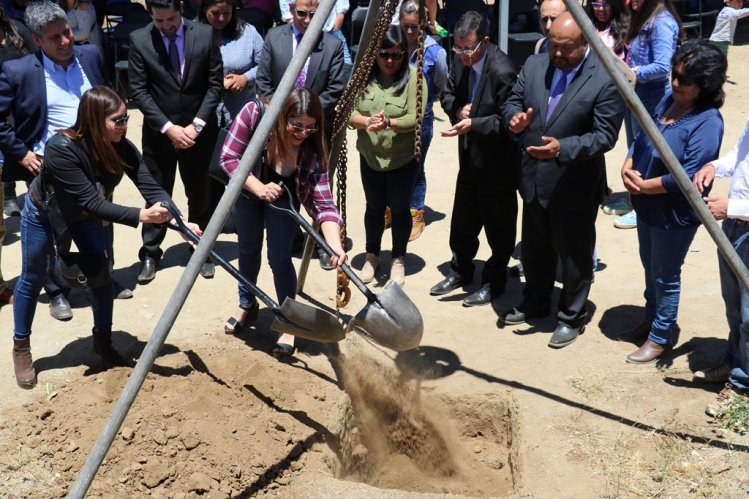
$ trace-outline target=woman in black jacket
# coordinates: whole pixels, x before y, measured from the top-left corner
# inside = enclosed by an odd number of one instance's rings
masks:
[[[81,98],[76,121],[72,128],[60,131],[46,143],[42,172],[31,184],[23,210],[21,224],[22,270],[16,286],[13,305],[14,315],[14,339],[13,358],[17,384],[23,388],[31,388],[37,383],[30,350],[30,335],[37,299],[47,275],[47,264],[56,244],[58,252],[69,251],[71,239],[81,252],[104,253],[111,262],[112,231],[108,224],[112,222],[135,226],[141,223],[166,223],[171,217],[161,203],[172,203],[170,197],[153,179],[136,147],[125,136],[128,118],[126,105],[115,92],[105,87],[94,87],[84,93]],[[111,333],[114,292],[111,278],[103,285],[90,290],[95,302],[93,335],[95,351],[105,369],[125,362],[112,346]],[[147,209],[117,205],[108,200],[124,174],[130,178],[151,207]],[[196,225],[188,224],[193,231],[202,234]]]

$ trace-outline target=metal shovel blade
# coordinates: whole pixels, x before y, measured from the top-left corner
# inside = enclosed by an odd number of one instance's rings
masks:
[[[423,333],[423,319],[416,306],[397,284],[391,281],[384,288],[377,296],[377,301],[370,301],[348,324],[349,329],[354,328],[372,338],[376,343],[395,351],[405,351],[419,346]]]
[[[342,340],[345,336],[345,331],[341,323],[329,312],[300,303],[287,297],[279,308],[271,328],[278,332],[291,334],[301,338],[324,343],[333,343]]]

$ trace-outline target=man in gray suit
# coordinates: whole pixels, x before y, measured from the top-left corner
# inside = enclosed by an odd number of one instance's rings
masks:
[[[289,3],[293,23],[272,28],[266,35],[256,78],[258,96],[271,98],[280,82],[303,35],[306,31],[318,7],[318,0],[296,0]],[[296,86],[306,88],[316,93],[320,98],[325,113],[326,133],[331,131],[334,109],[346,85],[342,41],[324,31],[319,37],[316,45],[308,58],[302,71],[297,77]]]
[[[604,153],[612,149],[617,140],[625,106],[608,74],[588,45],[580,30],[569,13],[563,13],[553,23],[549,32],[549,53],[529,57],[510,96],[502,108],[503,123],[522,144],[520,192],[523,202],[522,241],[521,250],[526,282],[522,304],[503,314],[500,319],[505,324],[520,324],[530,318],[549,315],[558,257],[561,262],[563,279],[557,314],[558,324],[549,343],[549,347],[560,348],[572,343],[583,330],[587,319],[586,303],[592,282],[592,261],[595,242],[595,218],[606,187]]]

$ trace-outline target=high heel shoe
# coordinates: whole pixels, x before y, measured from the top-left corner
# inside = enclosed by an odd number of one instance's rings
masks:
[[[245,312],[243,321],[238,320],[234,317],[227,318],[224,328],[225,334],[233,334],[237,333],[247,326],[251,325],[257,319],[259,308],[260,307],[256,299],[249,305],[244,306],[240,304],[239,308]]]

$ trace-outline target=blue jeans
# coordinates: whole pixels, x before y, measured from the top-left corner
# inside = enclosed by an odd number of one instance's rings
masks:
[[[749,295],[738,280],[720,253],[718,251],[721,290],[726,309],[726,316],[729,328],[728,345],[726,356],[726,361],[731,367],[729,382],[737,388],[744,390],[749,390]],[[745,264],[749,265],[749,225],[733,219],[726,219],[722,225],[723,230],[741,259]]]
[[[651,117],[654,115],[656,107],[666,94],[671,94],[671,89],[670,82],[655,82],[646,84],[638,83],[635,88],[635,92],[642,102],[645,108]],[[628,107],[625,112],[624,122],[627,141],[627,145],[629,148],[641,130],[639,122]]]
[[[255,198],[249,199],[240,195],[233,210],[236,224],[239,252],[239,271],[252,282],[256,283],[260,268],[263,243],[263,232],[265,228],[268,247],[268,260],[273,276],[278,303],[282,304],[286,297],[295,298],[297,278],[292,261],[293,241],[297,223],[288,214],[279,212],[267,206],[265,202]],[[242,307],[247,307],[256,300],[250,290],[240,283],[238,287],[239,302]],[[281,203],[287,202],[282,198]]]
[[[47,214],[40,212],[27,194],[22,213],[21,226],[21,240],[22,262],[21,274],[16,284],[13,303],[14,323],[14,339],[24,339],[30,336],[38,297],[47,278],[47,263],[54,250],[52,232]],[[82,221],[72,224],[69,228],[73,240],[80,251],[89,252],[107,252],[111,256],[111,231],[108,226],[102,226],[100,219],[88,218]],[[103,286],[91,290],[97,305],[93,312],[94,320],[94,329],[102,332],[111,331],[114,299],[113,283],[111,279]]]
[[[670,341],[672,332],[677,320],[681,286],[681,269],[690,245],[699,226],[694,226],[669,229],[651,226],[641,221],[637,225],[640,257],[645,273],[645,321],[652,324],[649,339],[660,345],[664,345]]]
[[[425,173],[425,161],[427,153],[433,137],[433,119],[423,121],[421,136],[421,152],[416,180],[411,196],[410,209],[423,210],[425,206],[425,198],[427,183]]]

